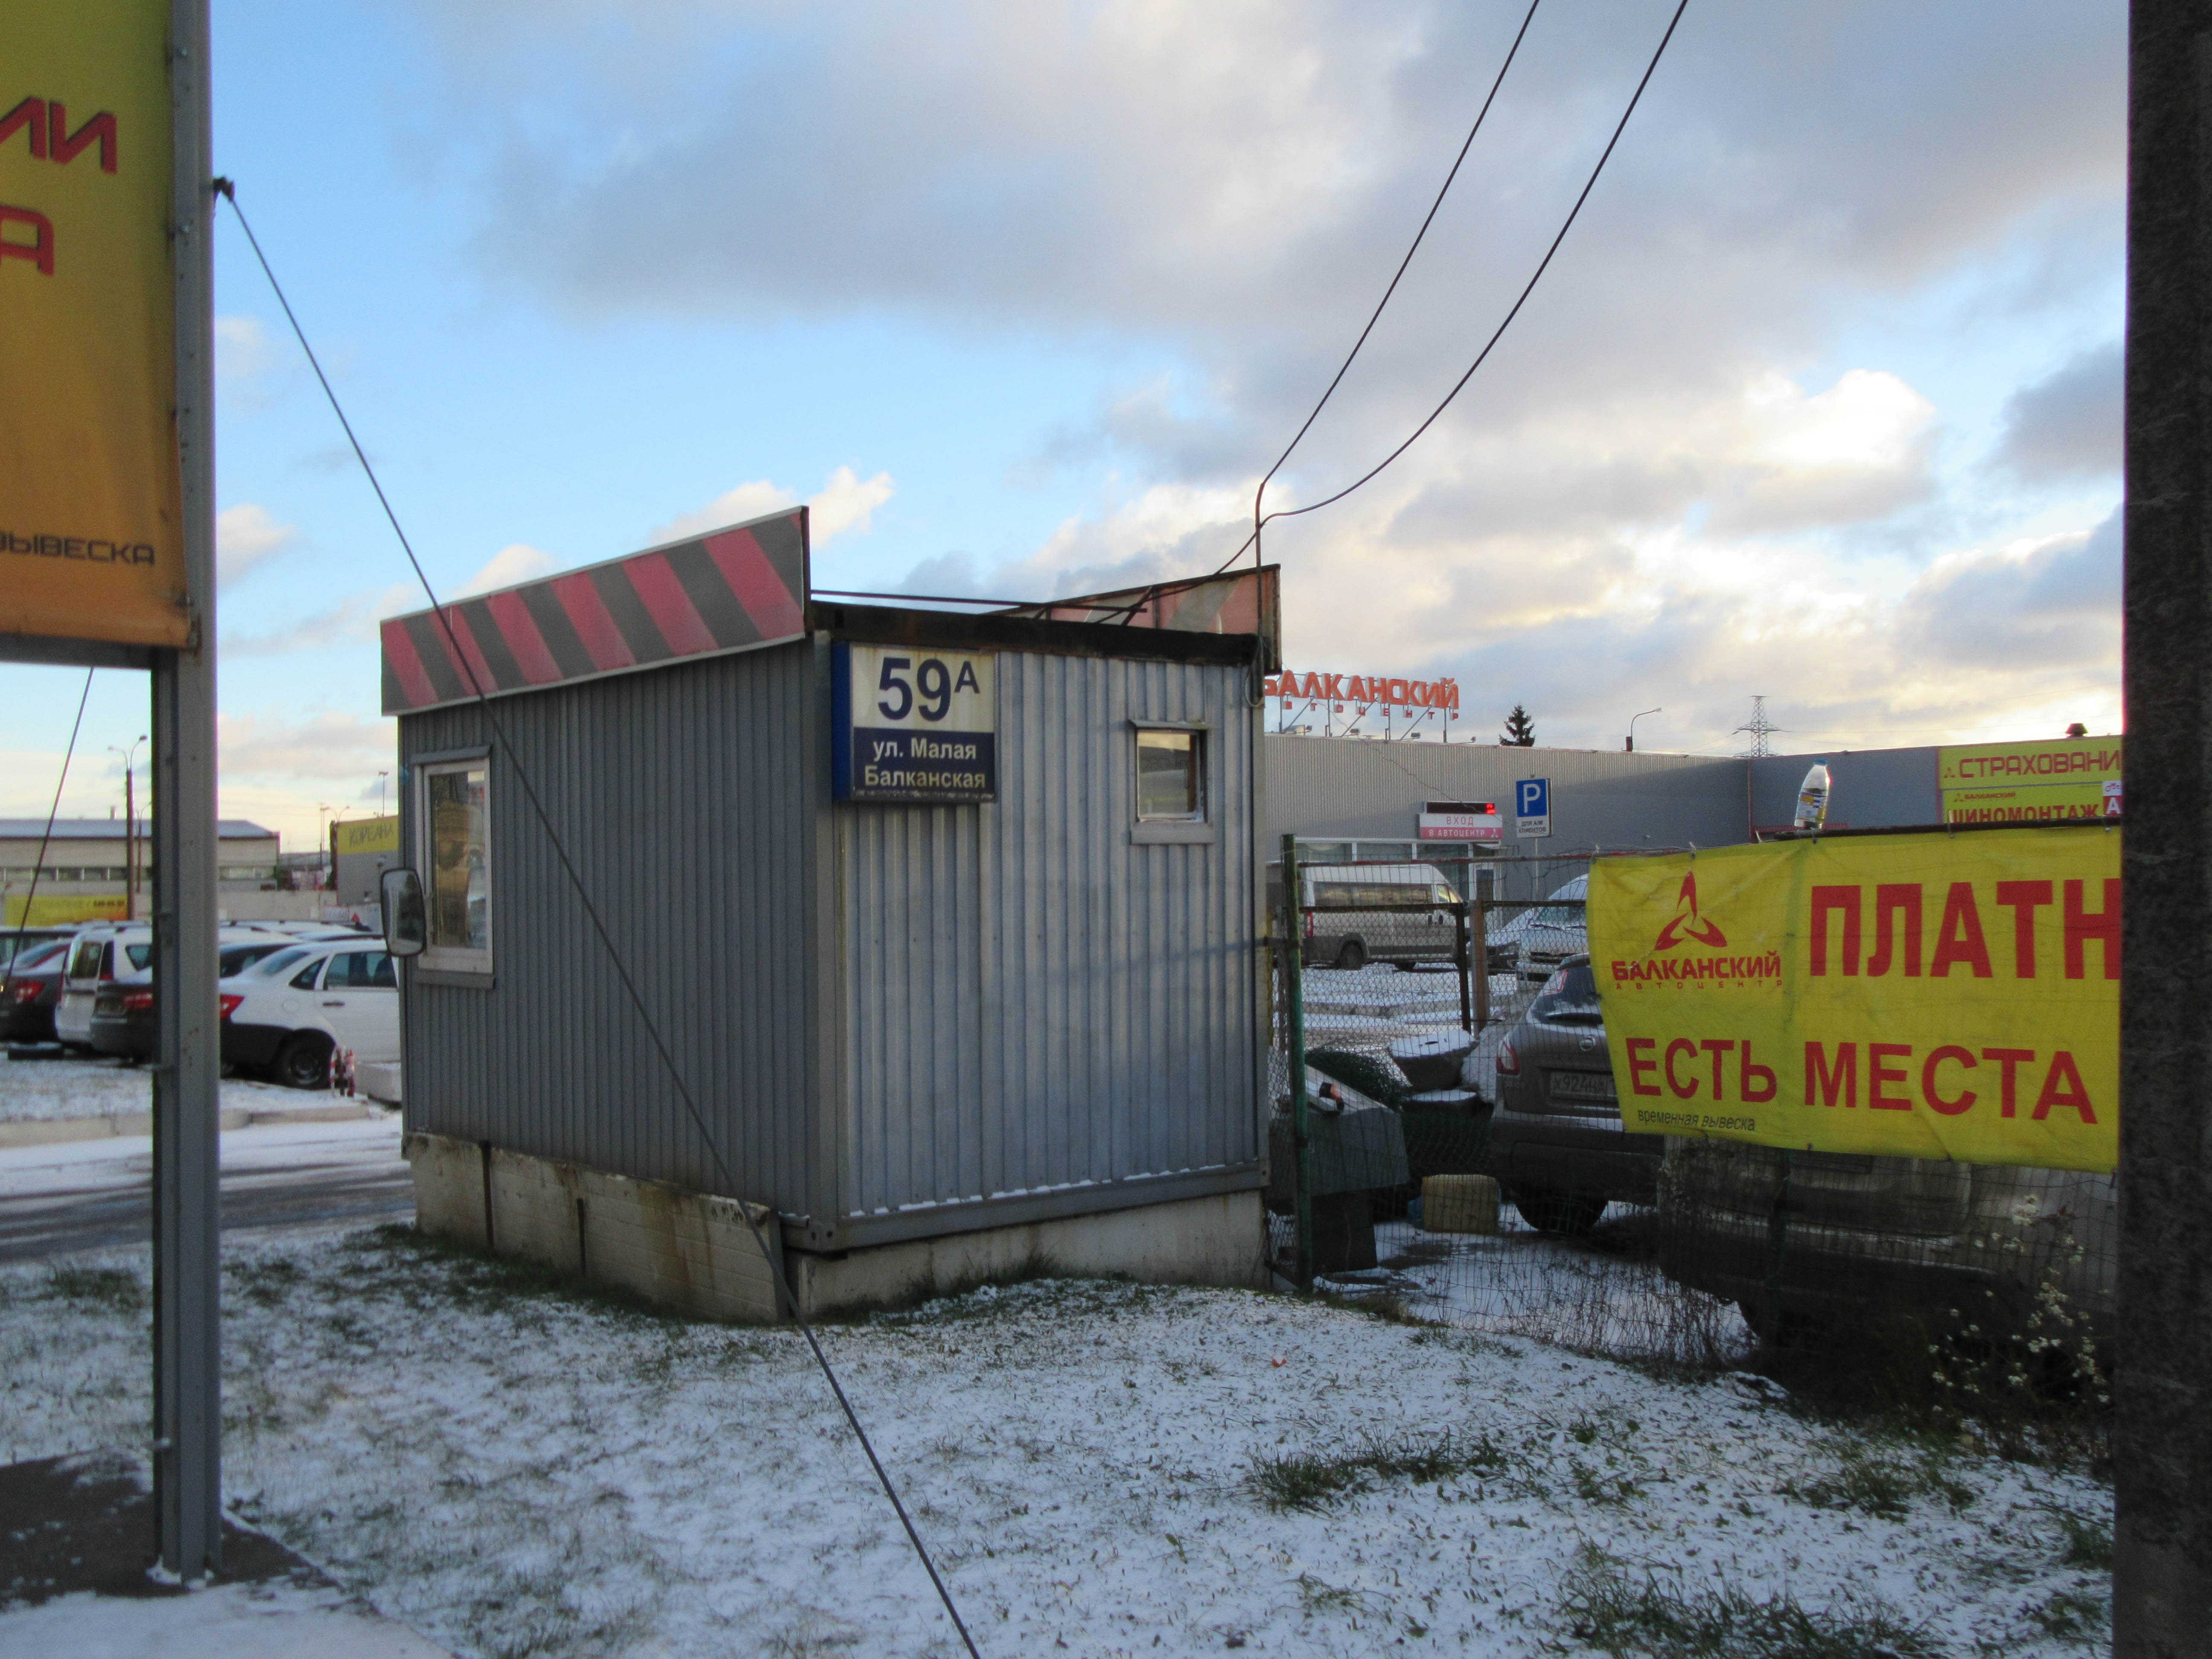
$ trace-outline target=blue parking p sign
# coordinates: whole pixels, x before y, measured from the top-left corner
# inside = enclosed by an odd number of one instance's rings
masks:
[[[1515,786],[1515,838],[1520,840],[1548,837],[1552,834],[1548,778],[1520,780]]]

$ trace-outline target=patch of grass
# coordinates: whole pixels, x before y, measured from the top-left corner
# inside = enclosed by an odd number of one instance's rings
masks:
[[[145,1286],[135,1273],[124,1268],[62,1266],[48,1270],[40,1292],[41,1298],[88,1304],[128,1317],[143,1313],[148,1299]]]
[[[1575,1457],[1570,1461],[1570,1469],[1577,1496],[1587,1502],[1609,1505],[1623,1504],[1643,1494],[1640,1487],[1630,1476],[1605,1473]]]
[[[962,1301],[985,1289],[996,1291],[1046,1280],[1078,1279],[1121,1281],[1123,1276],[1097,1273],[1074,1274],[1047,1254],[1034,1252],[1023,1260],[999,1271],[962,1274],[945,1280],[925,1274],[915,1278],[893,1294],[869,1304],[814,1316],[816,1325],[858,1325],[882,1316],[905,1315],[937,1303]],[[987,1299],[977,1304],[954,1309],[931,1308],[932,1318],[987,1318],[999,1312]]]
[[[357,1291],[394,1295],[418,1310],[439,1302],[477,1311],[521,1312],[536,1304],[564,1304],[615,1316],[635,1327],[672,1328],[690,1326],[755,1327],[767,1322],[694,1314],[655,1302],[638,1292],[527,1260],[495,1254],[395,1224],[380,1226],[349,1240],[348,1284]]]
[[[241,1296],[258,1304],[267,1308],[281,1303],[307,1277],[297,1261],[289,1257],[273,1255],[229,1258],[223,1262],[223,1273]]]
[[[1297,1582],[1304,1610],[1310,1614],[1318,1612],[1332,1612],[1349,1614],[1376,1612],[1370,1598],[1361,1592],[1351,1589],[1332,1586],[1308,1573],[1301,1573]]]
[[[2111,1615],[2110,1601],[2105,1598],[2061,1589],[2039,1604],[2032,1604],[2024,1610],[2027,1618],[2047,1635],[2063,1639],[2100,1642],[2106,1634]]]
[[[1310,1301],[1342,1311],[1360,1315],[1380,1322],[1422,1328],[1431,1328],[1436,1322],[1415,1314],[1404,1297],[1391,1291],[1364,1296],[1316,1290]]]
[[[2067,1565],[2100,1571],[2110,1571],[2113,1565],[2114,1546],[2112,1525],[2101,1517],[2082,1514],[2056,1504],[2045,1505],[2057,1524],[2065,1540],[2060,1559]]]
[[[1784,1592],[1761,1600],[1728,1586],[1692,1588],[1647,1569],[1639,1577],[1602,1553],[1587,1546],[1564,1583],[1560,1607],[1576,1639],[1618,1659],[1638,1654],[1655,1659],[1940,1659],[1942,1650],[1924,1631],[1882,1604],[1840,1602],[1810,1609]]]
[[[1340,1450],[1255,1457],[1248,1482],[1271,1509],[1314,1510],[1379,1480],[1439,1481],[1470,1474],[1492,1474],[1504,1472],[1511,1463],[1510,1455],[1491,1435],[1468,1436],[1448,1431],[1436,1437],[1370,1436]]]
[[[1786,1482],[1778,1491],[1818,1508],[1856,1510],[1884,1519],[1902,1519],[1914,1500],[1926,1495],[1939,1495],[1956,1510],[1969,1506],[1974,1492],[1946,1475],[1941,1456],[1932,1449],[1913,1454],[1863,1443],[1845,1443],[1835,1471],[1804,1480]]]

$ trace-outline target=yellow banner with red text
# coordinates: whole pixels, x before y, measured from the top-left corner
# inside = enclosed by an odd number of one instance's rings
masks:
[[[1632,1133],[1704,1135],[1798,1149],[2103,1171],[2117,1165],[2120,933],[2119,830],[2072,828],[1799,840],[1662,857],[1600,859],[1591,867],[1588,930],[1625,1128]]]
[[[175,408],[175,289],[170,254],[172,162],[167,0],[21,0],[0,7],[0,380],[9,394],[0,400],[0,633],[143,646],[185,646],[193,633],[185,570]]]

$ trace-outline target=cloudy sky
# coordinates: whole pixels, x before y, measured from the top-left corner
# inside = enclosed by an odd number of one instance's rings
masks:
[[[817,585],[1040,598],[1211,568],[1244,538],[1255,486],[1334,373],[1420,222],[1521,21],[1527,3],[1255,0],[799,4],[792,0],[404,0],[316,6],[216,0],[217,149],[434,580],[453,593],[605,557],[793,500],[814,503]],[[1546,743],[1613,748],[1637,710],[1640,747],[1729,754],[1756,693],[1798,750],[2116,730],[2125,15],[2118,0],[1802,4],[1692,0],[1640,107],[1544,283],[1452,410],[1392,469],[1342,504],[1269,527],[1294,666],[1458,678],[1474,737],[1523,702]],[[373,811],[393,738],[378,715],[374,620],[422,601],[234,225],[219,229],[223,807],[312,845],[320,807]],[[1672,0],[1540,0],[1519,58],[1414,264],[1343,387],[1270,489],[1273,507],[1316,501],[1365,471],[1430,412],[1505,313],[1572,203],[1673,13]],[[0,812],[42,812],[53,788],[82,673],[1,667]],[[64,805],[104,815],[144,714],[143,678],[98,674]]]

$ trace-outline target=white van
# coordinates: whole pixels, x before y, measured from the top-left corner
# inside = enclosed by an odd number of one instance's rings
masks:
[[[150,927],[144,924],[105,924],[82,928],[70,951],[61,995],[55,1010],[56,1036],[65,1048],[82,1050],[91,1048],[91,1020],[97,995],[102,985],[150,965],[154,945]]]
[[[1441,870],[1428,864],[1315,866],[1300,869],[1303,960],[1306,965],[1358,971],[1370,960],[1403,962],[1455,960],[1458,950],[1462,902]]]

